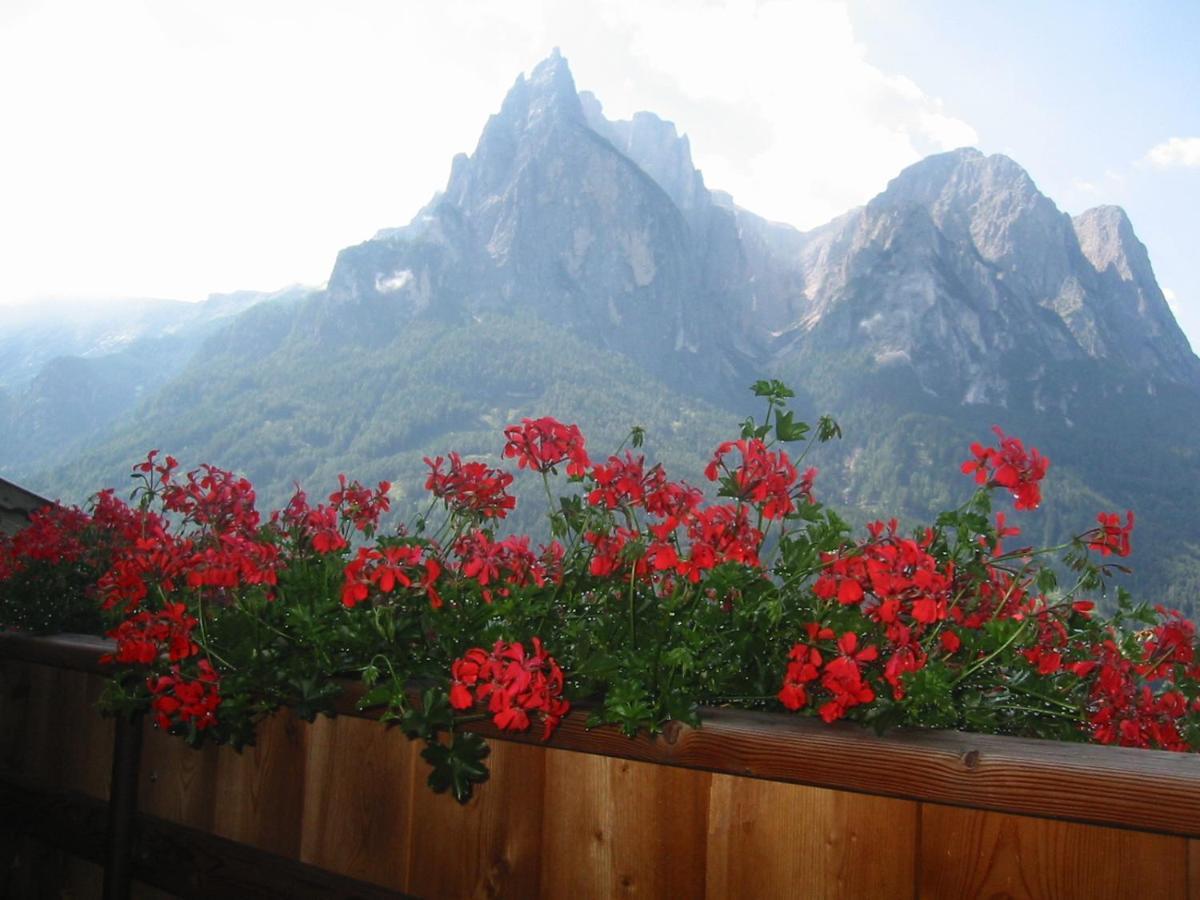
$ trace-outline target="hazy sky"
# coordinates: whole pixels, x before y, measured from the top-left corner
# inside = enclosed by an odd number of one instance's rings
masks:
[[[1200,260],[1196,251],[1200,202],[1200,3],[1009,2],[774,0],[556,2],[227,0],[119,0],[64,2],[2,0],[0,12],[0,303],[53,295],[201,297],[211,292],[324,282],[338,249],[408,220],[445,181],[453,153],[469,150],[513,80],[559,45],[580,87],[596,93],[611,118],[651,108],[686,131],[709,186],[729,191],[743,207],[808,228],[869,199],[902,167],[931,152],[969,144],[1011,155],[1068,213],[1106,202],[1126,206],[1193,346],[1200,346]]]

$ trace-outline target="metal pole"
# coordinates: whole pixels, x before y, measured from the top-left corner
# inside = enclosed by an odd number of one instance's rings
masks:
[[[133,861],[132,855],[133,827],[137,811],[137,796],[143,728],[143,714],[139,712],[130,717],[120,716],[116,719],[112,772],[108,812],[108,821],[103,900],[129,900],[132,877]]]

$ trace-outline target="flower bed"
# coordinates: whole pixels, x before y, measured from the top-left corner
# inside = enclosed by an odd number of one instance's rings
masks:
[[[1061,548],[1013,546],[1020,533],[1004,510],[993,514],[993,492],[1011,496],[1016,514],[1037,509],[1049,460],[999,431],[996,447],[973,445],[963,470],[979,488],[963,505],[908,533],[894,521],[872,523],[862,539],[815,497],[817,470],[802,467],[810,448],[840,435],[835,423],[823,418],[815,431],[793,419],[784,385],[762,381],[754,387],[767,412],[715,450],[704,476],[717,488],[714,500],[634,454],[644,436],[640,428],[604,462],[593,462],[579,428],[549,418],[506,428],[503,455],[543,484],[552,540],[537,548],[527,536],[502,534],[503,520],[515,505],[513,473],[453,454],[428,461],[430,508],[407,525],[382,530],[391,485],[368,488],[343,478],[327,503],[312,505],[302,491],[263,523],[249,481],[209,465],[180,476],[175,459],[153,452],[135,468],[134,506],[101,492],[88,510],[47,510],[0,551],[0,619],[26,631],[90,626],[116,639],[105,708],[121,714],[147,709],[158,727],[197,743],[252,744],[260,721],[283,706],[307,720],[345,705],[343,676],[356,675],[364,685],[356,701],[423,742],[431,786],[466,802],[487,775],[487,745],[469,725],[487,719],[500,731],[552,736],[575,702],[588,701],[588,725],[614,725],[629,736],[657,733],[673,721],[697,726],[705,707],[772,709],[887,728],[918,725],[1183,751],[1200,746],[1200,667],[1194,625],[1176,614],[1136,605],[1119,591],[1113,618],[1096,616],[1093,602],[1129,551],[1133,517],[1107,513]],[[554,496],[553,478],[566,479],[564,495]],[[796,461],[783,446],[791,442],[803,445]]]

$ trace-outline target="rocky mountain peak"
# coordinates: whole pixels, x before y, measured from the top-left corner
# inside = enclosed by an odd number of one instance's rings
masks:
[[[970,240],[985,259],[998,261],[1020,251],[1020,247],[1044,243],[1060,244],[1070,229],[1069,220],[1038,188],[1026,171],[1014,161],[1001,154],[986,155],[973,148],[963,148],[926,158],[906,168],[868,205],[868,210],[879,212],[913,206],[925,207],[937,226],[952,240]]]
[[[557,130],[586,128],[580,100],[567,62],[556,48],[547,58],[534,67],[529,76],[519,75],[502,102],[499,112],[490,117],[483,130],[475,151],[470,157],[460,156],[455,158],[444,197],[457,206],[475,205],[503,192],[513,173],[540,148],[552,140],[551,135]]]
[[[591,129],[609,141],[618,150],[633,161],[657,182],[680,209],[687,210],[708,205],[710,198],[701,173],[694,167],[688,136],[679,134],[674,123],[647,111],[637,111],[630,120],[611,120],[605,117],[600,101],[590,92],[584,91],[579,95],[585,119]]]
[[[556,46],[547,58],[536,65],[524,85],[526,125],[530,126],[543,117],[561,116],[567,120],[582,121],[582,110],[573,77],[566,60]]]
[[[1102,273],[1112,267],[1123,280],[1130,281],[1137,277],[1144,277],[1150,270],[1149,258],[1145,247],[1135,235],[1132,224],[1124,210],[1119,206],[1106,205],[1087,210],[1072,220],[1081,250],[1097,271]]]

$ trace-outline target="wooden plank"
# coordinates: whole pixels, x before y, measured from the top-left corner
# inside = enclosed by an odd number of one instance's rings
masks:
[[[96,714],[107,679],[78,671],[60,670],[56,686],[58,711],[70,728],[70,738],[63,740],[59,774],[54,783],[64,788],[79,790],[99,799],[107,799],[110,791],[115,725],[113,718]]]
[[[414,766],[418,762],[417,747],[396,730],[383,728],[376,722],[340,717],[335,720],[320,718],[311,727],[306,739],[308,753],[305,770],[301,857],[304,862],[403,892],[409,879],[412,827],[411,819]]]
[[[66,733],[63,720],[55,714],[58,692],[57,688],[59,671],[49,666],[31,665],[26,670],[28,692],[25,702],[26,707],[23,725],[22,745],[16,755],[18,759],[17,771],[51,783],[59,776],[61,753]]]
[[[0,655],[8,659],[19,660],[66,669],[106,675],[109,670],[107,666],[102,666],[99,661],[101,655],[115,651],[115,643],[111,640],[97,636],[73,634],[49,635],[34,635],[9,631],[0,631]]]
[[[669,897],[688,898],[704,896],[707,807],[709,774],[658,767],[642,763],[560,751],[546,751],[541,896],[545,898]]]
[[[145,726],[138,791],[139,808],[141,812],[183,825],[206,831],[213,830],[217,780],[218,756],[222,749],[212,744],[193,749],[182,738],[162,732],[147,721]]]
[[[781,714],[721,709],[704,710],[704,727],[696,729],[673,725],[664,736],[628,739],[612,728],[587,729],[585,709],[570,714],[549,743],[552,747],[689,768],[996,811],[1126,827],[1200,838],[1200,754],[1180,754],[952,732],[907,731],[881,736],[847,723],[829,726],[817,720]],[[500,733],[486,721],[468,727],[486,736],[526,743],[537,743],[537,736]],[[338,707],[351,711],[362,687],[349,682]],[[61,653],[65,637],[55,645],[54,653]],[[6,652],[5,639],[0,637],[0,655]]]
[[[1188,876],[1189,884],[1189,900],[1200,900],[1200,840],[1188,840],[1189,850],[1188,858],[1189,862]]]
[[[61,786],[83,790],[96,797],[106,797],[110,778],[113,722],[97,713],[96,708],[105,683],[104,679],[81,672],[40,665],[7,661],[0,676],[0,765],[8,771],[24,773]]]
[[[557,731],[549,746],[725,773],[916,800],[930,800],[991,810],[1037,815],[1200,837],[1200,756],[953,732],[898,732],[882,736],[847,723],[835,725],[784,715],[718,709],[705,711],[701,729],[678,726],[674,734],[628,739],[611,728],[585,729],[583,715],[572,714]],[[491,737],[498,736],[486,722],[468,726]],[[515,735],[507,739],[533,741],[534,737]]]
[[[1015,898],[1068,898],[1123,897],[1186,898],[1188,889],[1188,841],[1179,837],[925,804],[921,813],[920,896],[924,898],[1008,897]]]
[[[487,760],[492,778],[477,789],[468,805],[460,805],[449,794],[435,795],[424,783],[430,768],[418,757],[413,766],[411,864],[406,890],[422,898],[449,898],[538,897],[540,885],[544,771],[545,752],[537,748],[497,742]],[[417,744],[411,749],[418,750],[424,745]]]
[[[403,895],[357,880],[325,872],[299,862],[151,816],[139,815],[135,823],[134,875],[144,884],[133,891],[135,897],[159,898],[171,896],[200,900],[230,897],[269,900],[383,900]],[[54,857],[37,860],[33,892],[23,888],[11,896],[61,896],[63,872],[73,871],[73,857],[96,862],[103,858],[107,814],[103,803],[79,792],[43,788],[17,779],[0,777],[0,811],[4,827],[53,850]],[[99,896],[98,891],[87,890],[78,896]],[[94,873],[96,869],[85,865],[80,871]],[[60,851],[71,855],[64,859]]]
[[[286,856],[299,858],[304,801],[304,778],[306,725],[288,710],[282,710],[260,723],[254,746],[245,748],[239,753],[228,747],[222,748],[218,755],[215,789],[214,833],[236,841]]]
[[[787,898],[912,897],[918,828],[916,803],[896,799],[856,795],[805,786],[776,784],[717,774],[712,779],[708,832],[708,873],[707,896],[713,900],[726,897]]]
[[[0,659],[0,767],[8,771],[23,772],[25,767],[26,748],[30,724],[32,686],[29,665],[22,662]]]

